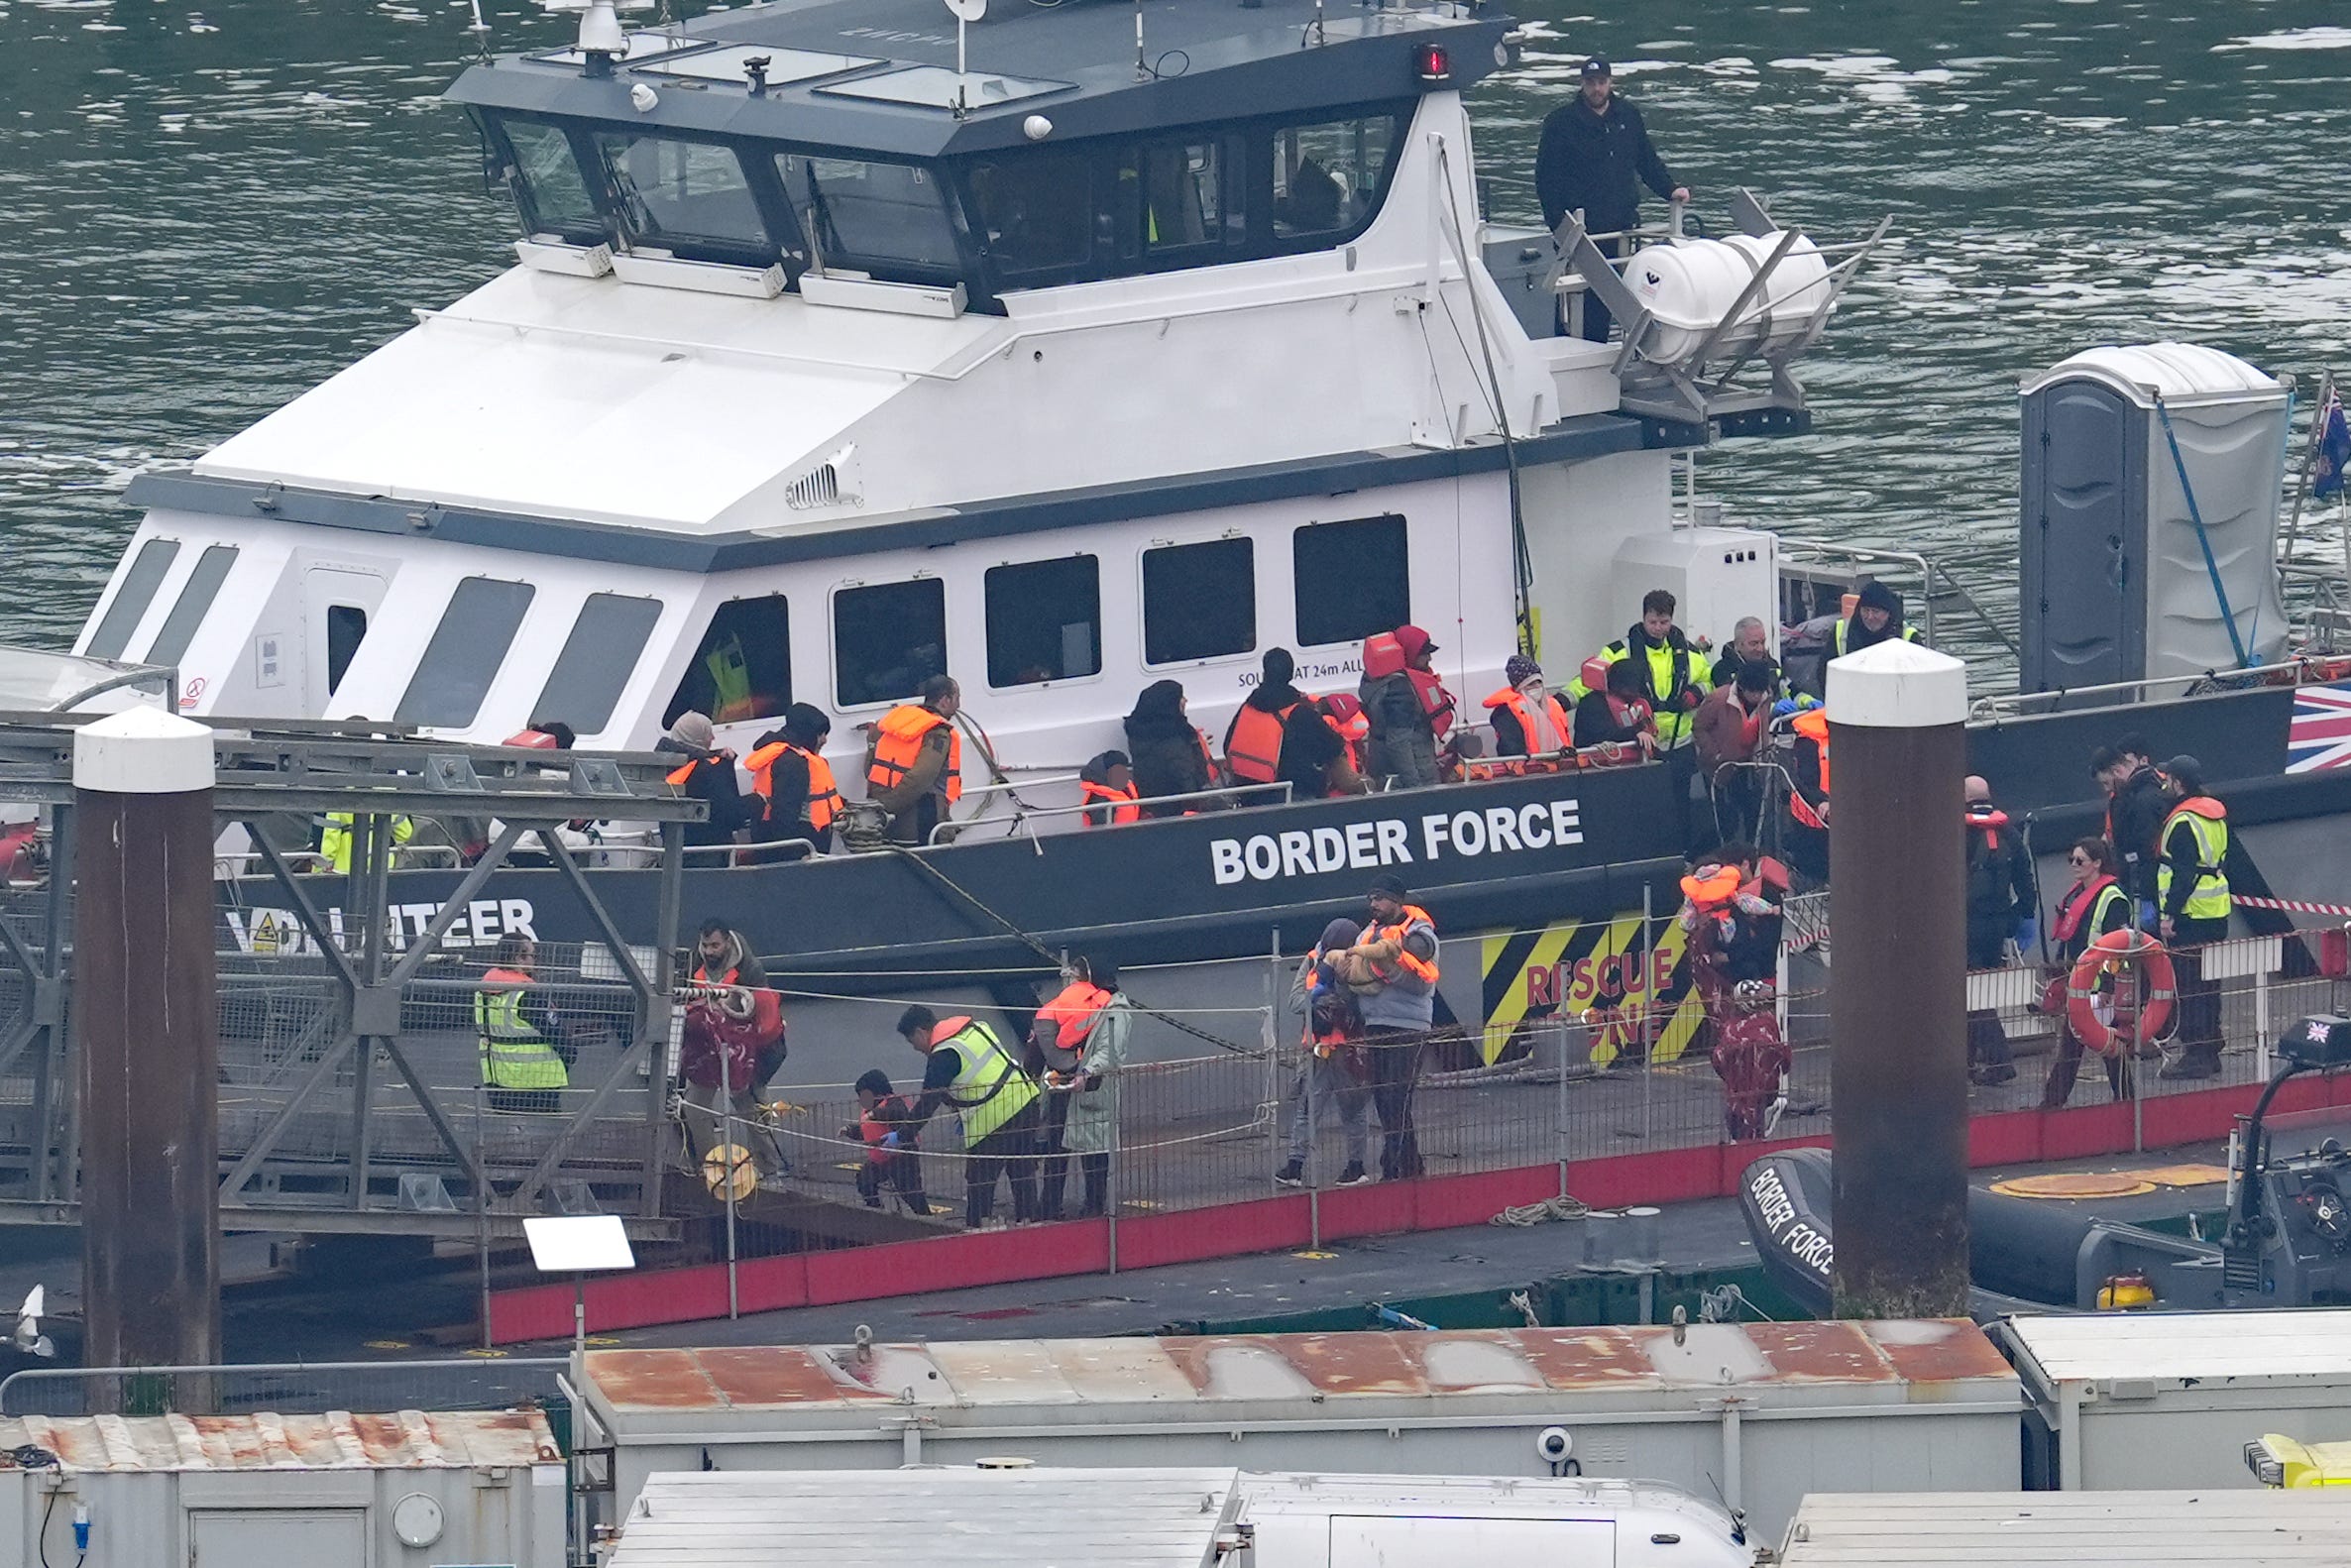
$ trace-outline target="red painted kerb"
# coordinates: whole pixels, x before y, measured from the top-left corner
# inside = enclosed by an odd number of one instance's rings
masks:
[[[1110,1233],[1105,1221],[1082,1221],[748,1260],[735,1265],[738,1310],[743,1313],[885,1298],[919,1292],[1102,1273],[1110,1268]],[[1502,1209],[1557,1195],[1557,1166],[1544,1166],[1331,1190],[1319,1194],[1321,1241],[1480,1224]],[[1308,1195],[1286,1195],[1119,1221],[1118,1264],[1124,1270],[1306,1247],[1316,1238]],[[1571,1165],[1569,1186],[1578,1198],[1599,1208],[1730,1196],[1744,1169],[1764,1152],[1832,1143],[1826,1135],[1761,1143],[1727,1144],[1601,1158]],[[1978,1116],[1970,1124],[1970,1163],[1979,1168],[2124,1153],[2133,1148],[2132,1106],[2118,1103],[2050,1111],[2032,1109]],[[586,1287],[587,1323],[591,1332],[715,1319],[728,1315],[728,1267],[711,1264],[592,1279]],[[2141,1109],[2144,1147],[2158,1149],[2223,1138],[2260,1093],[2257,1084],[2153,1097]],[[568,1283],[493,1291],[489,1339],[497,1344],[566,1338],[573,1328],[573,1288]],[[2351,1105],[2351,1075],[2299,1078],[2281,1090],[2275,1113]]]

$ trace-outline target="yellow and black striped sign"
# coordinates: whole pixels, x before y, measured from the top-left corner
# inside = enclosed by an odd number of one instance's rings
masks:
[[[1686,962],[1687,935],[1672,918],[1655,920],[1645,941],[1642,916],[1635,911],[1611,920],[1571,923],[1484,938],[1482,959],[1483,1055],[1492,1064],[1522,1024],[1537,1019],[1595,1013],[1592,1061],[1605,1064],[1633,1043],[1644,1020],[1655,1038],[1648,1055],[1654,1062],[1676,1061],[1688,1047],[1704,1015]]]

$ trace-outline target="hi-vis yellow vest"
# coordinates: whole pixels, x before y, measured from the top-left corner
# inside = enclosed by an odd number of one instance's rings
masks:
[[[936,1042],[939,1048],[954,1048],[963,1066],[947,1089],[947,1098],[959,1111],[966,1150],[988,1137],[1039,1096],[1039,1089],[983,1022],[967,1019],[949,1019],[946,1024],[958,1026]]]

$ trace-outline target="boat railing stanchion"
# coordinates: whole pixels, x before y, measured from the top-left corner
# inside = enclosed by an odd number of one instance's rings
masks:
[[[1554,1105],[1554,1145],[1559,1176],[1559,1197],[1569,1197],[1570,1141],[1568,1131],[1568,1057],[1571,1031],[1564,1006],[1548,1023],[1554,1042],[1555,1088]]]
[[[1642,965],[1644,985],[1638,1016],[1638,1032],[1642,1043],[1641,1075],[1642,1117],[1640,1136],[1645,1145],[1653,1138],[1653,1112],[1652,1089],[1655,1052],[1658,1044],[1656,997],[1645,983],[1651,969],[1650,955],[1654,939],[1653,888],[1644,882],[1641,930],[1637,955]]]

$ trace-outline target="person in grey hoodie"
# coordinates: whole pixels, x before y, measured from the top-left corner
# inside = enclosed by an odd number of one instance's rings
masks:
[[[1368,894],[1369,920],[1353,952],[1364,956],[1372,985],[1358,994],[1370,1064],[1373,1099],[1384,1130],[1381,1167],[1383,1179],[1412,1178],[1424,1174],[1410,1105],[1426,1039],[1431,1030],[1438,971],[1438,938],[1430,915],[1407,901],[1408,889],[1394,873],[1375,876]]]

